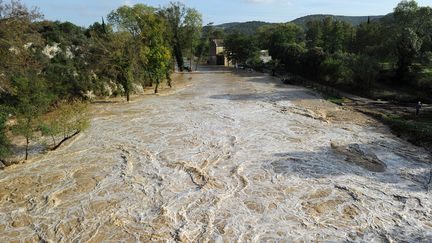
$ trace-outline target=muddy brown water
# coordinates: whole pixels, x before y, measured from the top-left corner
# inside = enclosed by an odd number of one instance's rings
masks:
[[[174,242],[272,242],[349,241],[382,242],[394,241],[425,242],[432,241],[432,204],[431,193],[427,191],[431,158],[426,152],[391,135],[386,128],[363,116],[328,103],[312,92],[300,87],[281,85],[276,79],[256,73],[235,72],[225,69],[205,68],[200,73],[180,75],[176,78],[186,80],[188,84],[168,95],[151,96],[126,104],[95,104],[91,128],[66,146],[30,163],[10,167],[0,173],[0,241],[97,242],[103,241],[146,242],[151,241]],[[360,164],[371,156],[385,165],[385,172],[373,172]],[[347,152],[332,148],[331,143],[337,143],[339,148],[356,148]]]

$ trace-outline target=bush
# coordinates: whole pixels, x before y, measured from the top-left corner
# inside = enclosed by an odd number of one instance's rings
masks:
[[[90,124],[89,121],[88,104],[83,102],[76,101],[74,102],[66,102],[60,103],[54,111],[46,115],[43,123],[41,127],[42,134],[45,136],[49,136],[52,138],[54,148],[57,144],[56,137],[61,136],[64,141],[77,133],[78,133],[88,128]]]

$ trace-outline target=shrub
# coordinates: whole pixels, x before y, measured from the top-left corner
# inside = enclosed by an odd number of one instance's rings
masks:
[[[56,137],[61,136],[64,141],[69,138],[75,134],[87,129],[90,124],[89,121],[88,104],[84,102],[75,101],[73,102],[66,102],[60,103],[54,111],[46,115],[43,123],[41,126],[41,130],[43,135],[52,137],[53,143],[53,147],[57,146]]]

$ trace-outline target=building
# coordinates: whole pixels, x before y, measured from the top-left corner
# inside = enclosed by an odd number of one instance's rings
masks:
[[[229,64],[228,60],[225,55],[224,50],[224,40],[222,39],[211,39],[210,41],[209,54],[208,64],[213,65],[221,65],[228,66]]]

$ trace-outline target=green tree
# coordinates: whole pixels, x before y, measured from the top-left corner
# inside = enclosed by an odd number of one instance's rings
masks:
[[[377,77],[379,73],[379,66],[377,61],[369,56],[365,55],[358,55],[353,57],[350,61],[349,66],[352,71],[352,78],[357,88],[364,92],[370,92],[372,89]]]
[[[166,18],[167,22],[170,32],[169,38],[172,46],[173,51],[179,70],[182,72],[184,68],[183,53],[183,46],[182,46],[184,42],[182,38],[182,31],[184,27],[184,23],[187,12],[187,7],[183,3],[179,2],[171,2],[162,12],[163,16]]]
[[[10,143],[10,142],[7,135],[7,128],[6,124],[8,117],[9,113],[8,113],[6,108],[1,106],[0,107],[0,161],[1,161],[11,154]]]
[[[401,81],[405,81],[408,77],[406,76],[411,72],[411,67],[415,59],[418,55],[422,44],[422,40],[419,37],[413,30],[409,28],[405,28],[397,37],[397,47],[398,61],[397,63],[398,67],[397,72],[398,77]]]
[[[44,136],[50,136],[53,142],[52,147],[54,149],[61,145],[63,142],[88,128],[90,124],[89,113],[89,107],[87,103],[79,101],[74,101],[72,102],[62,102],[57,105],[54,110],[46,115],[45,116],[40,126],[41,131]],[[61,135],[62,140],[57,144],[56,138]]]
[[[142,30],[140,27],[139,23],[143,12],[154,11],[154,8],[149,7],[142,4],[137,4],[132,7],[128,6],[123,6],[111,12],[108,16],[108,20],[115,27],[118,32],[112,35],[111,51],[113,68],[116,74],[116,80],[122,85],[127,101],[130,101],[130,96],[132,89],[132,85],[135,81],[135,77],[141,72],[141,65],[144,61],[140,59],[143,47],[141,40],[141,34]]]
[[[196,54],[198,46],[200,43],[200,36],[202,32],[202,16],[197,10],[190,8],[187,11],[184,22],[183,40],[185,42],[183,46],[187,49],[187,53],[189,54],[190,63],[190,67],[192,70],[192,66],[195,53]]]
[[[235,63],[244,63],[250,58],[254,56],[258,50],[252,38],[248,36],[241,34],[238,32],[227,36],[224,42],[225,52],[229,60]]]
[[[147,77],[155,84],[155,93],[158,93],[158,88],[161,82],[166,78],[170,81],[171,59],[172,61],[171,53],[168,42],[165,38],[167,29],[165,20],[158,15],[152,10],[150,9],[139,14],[139,26],[141,30],[141,41],[143,46],[141,54],[141,59],[143,62]]]
[[[323,35],[322,31],[321,22],[316,20],[311,20],[313,21],[309,21],[306,25],[307,30],[306,31],[306,45],[308,48],[321,47],[322,47],[322,35]]]
[[[287,44],[302,44],[305,38],[303,29],[296,25],[291,23],[287,24],[281,24],[274,26],[271,30],[269,41],[269,54],[275,59],[281,60],[283,57],[281,55]]]
[[[17,77],[13,79],[13,84],[15,92],[17,104],[16,105],[16,111],[17,123],[14,129],[14,133],[22,136],[26,139],[25,160],[28,160],[28,150],[30,141],[34,138],[35,132],[37,132],[42,114],[48,110],[50,103],[52,99],[48,92],[45,81],[38,76],[36,71],[30,72],[30,71],[24,76]]]
[[[204,27],[201,33],[200,39],[198,44],[196,48],[197,64],[196,62],[195,70],[199,69],[198,68],[198,64],[202,61],[204,54],[209,52],[209,41],[212,37],[213,39],[213,34],[215,30],[213,23],[210,23]]]

